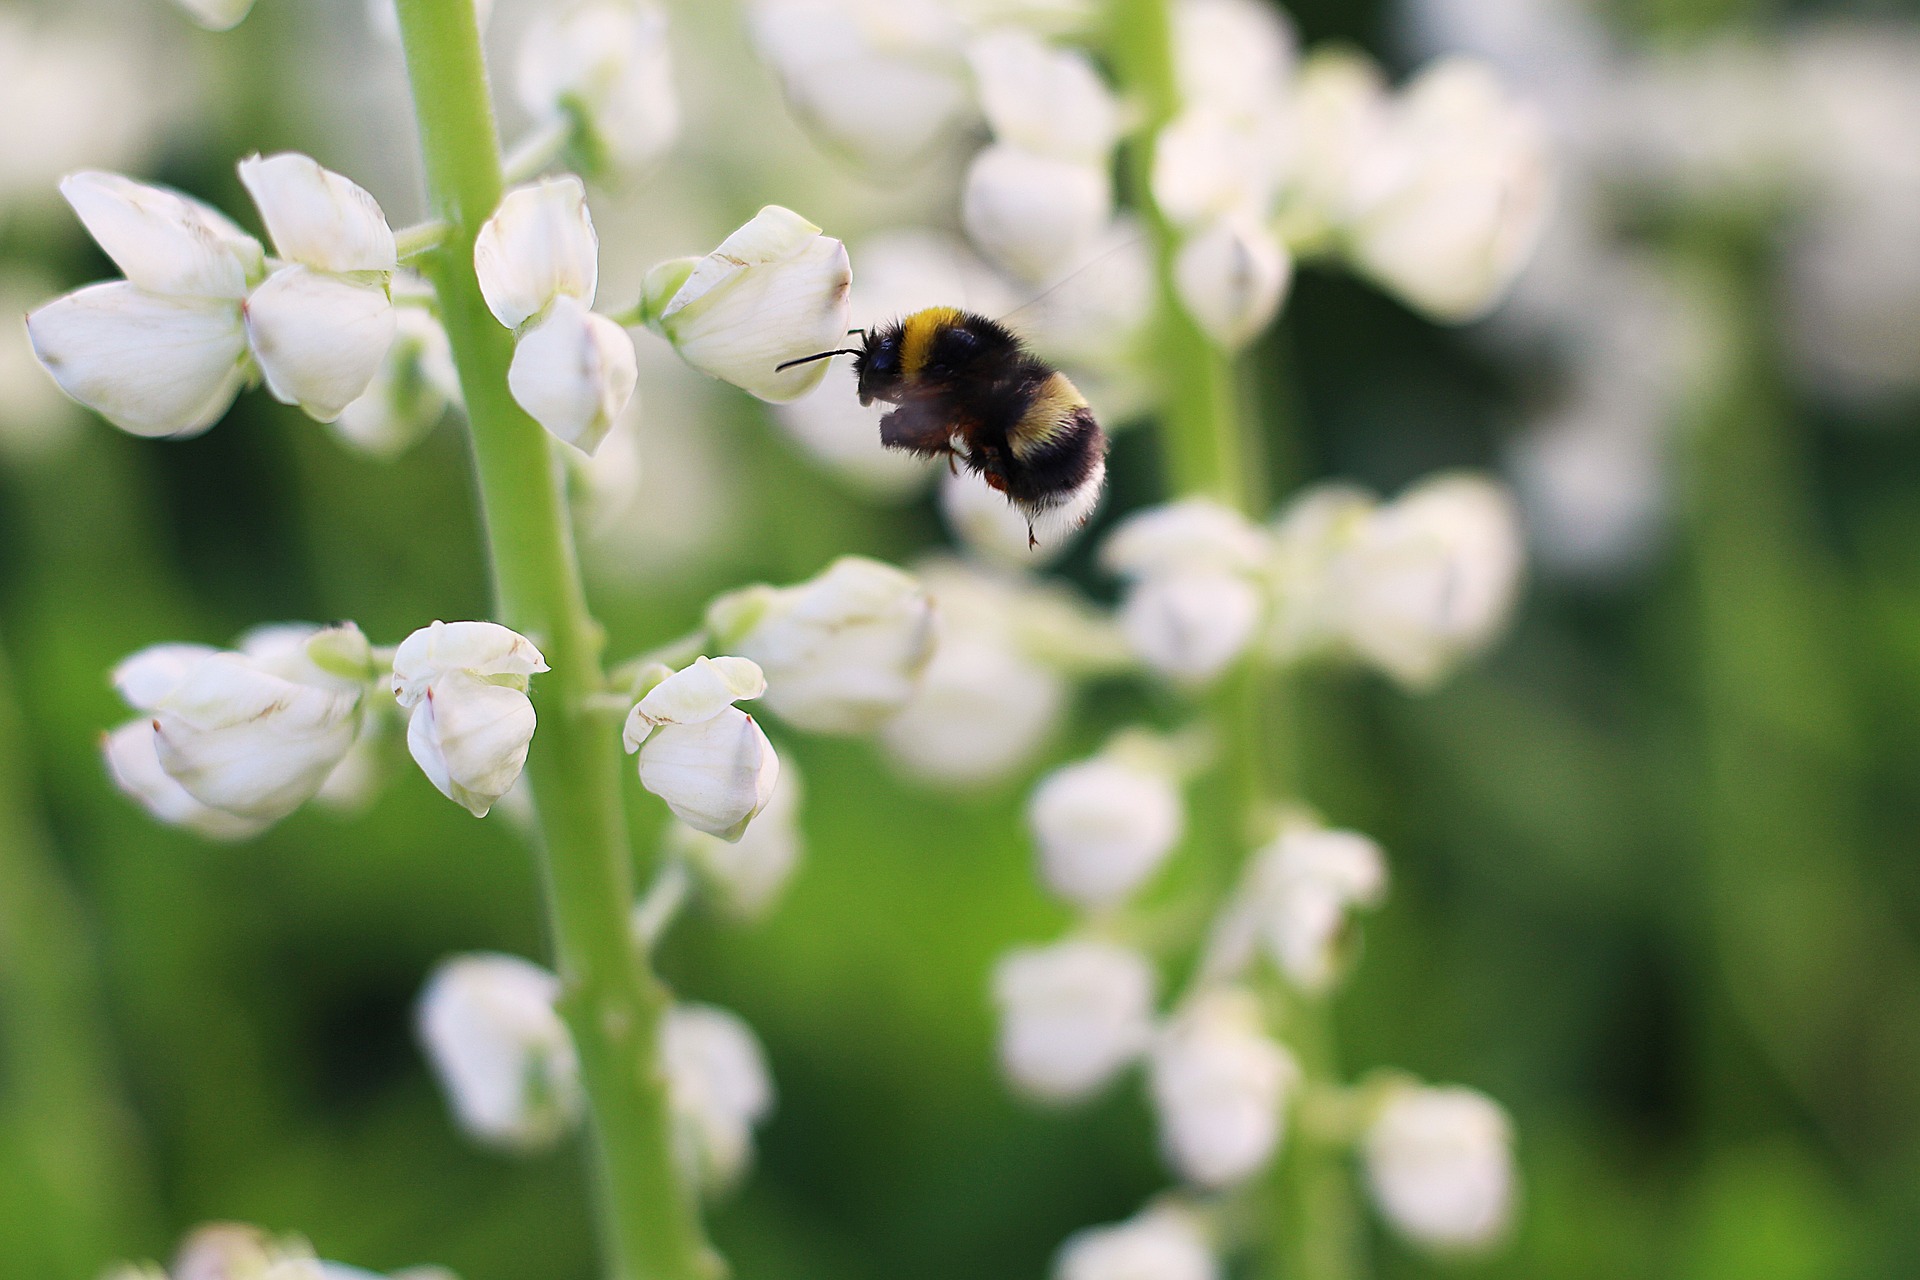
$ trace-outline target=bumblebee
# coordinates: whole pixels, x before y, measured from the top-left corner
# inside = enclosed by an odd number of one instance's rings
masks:
[[[968,467],[1008,499],[1027,519],[1030,548],[1038,545],[1034,527],[1067,530],[1084,524],[1098,501],[1105,480],[1108,440],[1084,397],[1065,375],[1034,356],[1012,332],[993,320],[952,307],[921,309],[894,323],[848,332],[860,335],[863,345],[804,357],[779,368],[851,353],[862,406],[878,401],[896,406],[879,421],[882,445]]]

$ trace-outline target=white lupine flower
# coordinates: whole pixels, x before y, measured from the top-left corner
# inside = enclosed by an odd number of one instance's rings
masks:
[[[1388,88],[1379,67],[1362,53],[1346,49],[1318,51],[1303,61],[1296,75],[1290,105],[1297,132],[1293,194],[1316,229],[1343,226],[1378,197],[1401,176],[1384,140],[1393,111]]]
[[[1378,844],[1360,833],[1298,824],[1289,827],[1256,856],[1252,894],[1267,945],[1277,965],[1295,985],[1310,993],[1323,992],[1333,981],[1340,943],[1350,909],[1377,905],[1386,890],[1386,866]]]
[[[1120,133],[1120,106],[1086,55],[1074,50],[1052,47],[1031,34],[1009,27],[986,33],[970,44],[967,55],[977,83],[983,111],[997,140],[1032,153],[1095,165],[1105,165]]]
[[[259,210],[280,257],[325,273],[390,272],[397,267],[395,239],[380,207],[368,192],[340,174],[327,170],[305,154],[283,153],[268,157],[252,156],[239,163],[239,176]]]
[[[1084,260],[1113,218],[1112,179],[1105,166],[1052,156],[997,142],[979,152],[968,167],[962,199],[962,219],[970,239],[991,261],[1032,282],[1050,277],[1062,263]]]
[[[1292,279],[1292,259],[1286,248],[1262,227],[1244,218],[1227,216],[1185,240],[1177,252],[1173,268],[1174,285],[1183,306],[1209,338],[1226,350],[1237,351],[1266,327],[1278,313]]]
[[[559,296],[570,296],[591,307],[596,295],[598,275],[598,238],[587,206],[584,185],[569,174],[510,190],[476,236],[474,255],[477,278],[488,307],[503,326],[517,330]]]
[[[249,14],[255,0],[177,0],[178,4],[201,25],[214,31],[226,31],[236,26]]]
[[[245,1224],[223,1222],[204,1225],[193,1230],[182,1242],[174,1257],[171,1269],[172,1280],[237,1280],[262,1274],[273,1264],[282,1247],[260,1228]]]
[[[871,731],[906,705],[935,650],[936,632],[933,604],[915,576],[878,561],[851,556],[838,559],[816,578],[788,587],[752,586],[716,599],[707,611],[707,623],[718,647],[745,655],[767,672],[767,706],[792,725],[811,732],[850,734]]]
[[[202,804],[161,767],[153,722],[148,718],[125,723],[102,738],[102,753],[113,780],[120,789],[141,804],[155,819],[213,839],[234,840],[249,838],[269,825],[260,819],[245,818]]]
[[[1286,89],[1297,57],[1297,38],[1280,9],[1256,0],[1181,0],[1173,9],[1173,43],[1179,92],[1183,103],[1204,105],[1243,116],[1267,112]]]
[[[549,669],[533,643],[504,626],[488,622],[436,622],[409,635],[395,651],[391,684],[398,704],[409,713],[407,740],[410,753],[436,788],[477,816],[484,816],[520,776],[536,725],[535,711],[526,692],[532,675]]]
[[[1377,502],[1372,494],[1351,485],[1329,483],[1311,486],[1293,499],[1270,528],[1268,576],[1274,602],[1267,640],[1268,654],[1282,661],[1292,661],[1338,643],[1342,634],[1337,563],[1364,531]]]
[[[916,161],[967,122],[973,113],[961,51],[965,34],[954,12],[940,0],[756,0],[748,12],[755,50],[778,76],[790,110],[826,144],[879,171]]]
[[[1136,514],[1119,524],[1101,550],[1103,566],[1132,580],[1121,607],[1120,626],[1134,652],[1161,674],[1185,682],[1204,682],[1220,674],[1242,652],[1258,628],[1267,601],[1255,578],[1266,548],[1262,533],[1232,510],[1206,499],[1189,499]]]
[[[157,756],[162,769],[201,804],[259,823],[274,822],[313,797],[351,747],[358,730],[362,683],[324,670],[308,656],[310,647],[350,634],[363,649],[365,641],[351,623],[328,629],[297,627],[264,629],[245,639],[239,652],[184,645],[157,645],[127,658],[114,672],[114,683],[128,703],[151,717]]]
[[[752,1158],[752,1129],[771,1113],[774,1102],[773,1085],[760,1044],[749,1026],[734,1013],[712,1006],[680,1003],[667,1012],[660,1029],[660,1047],[683,1160],[701,1185],[721,1191],[737,1181]]]
[[[593,453],[632,398],[638,383],[637,359],[631,339],[615,321],[590,311],[578,299],[561,294],[518,335],[507,382],[515,401],[554,436],[586,453]]]
[[[641,785],[665,801],[676,818],[693,828],[728,841],[739,840],[753,818],[769,804],[777,782],[780,763],[759,724],[732,704],[737,700],[761,697],[768,689],[767,680],[756,663],[741,657],[701,658],[676,673],[659,668],[649,674],[657,681],[628,714],[623,737],[628,753],[638,753]]]
[[[1248,990],[1225,988],[1206,991],[1189,1002],[1161,1032],[1150,1054],[1150,1084],[1166,1156],[1185,1179],[1207,1186],[1225,1186],[1244,1179],[1267,1163],[1282,1140],[1288,1103],[1300,1073],[1291,1055],[1264,1033],[1257,999]]]
[[[797,769],[791,760],[782,761],[771,798],[737,841],[731,842],[675,822],[669,837],[674,850],[692,864],[719,895],[727,909],[745,919],[756,919],[766,914],[784,891],[803,852],[803,836],[798,825],[803,786]]]
[[[577,1121],[584,1107],[574,1043],[555,1008],[561,984],[552,973],[522,958],[501,954],[470,954],[444,961],[434,972],[420,998],[417,1023],[430,1060],[462,1128],[481,1141],[522,1150],[550,1145]]]
[[[1501,1106],[1470,1088],[1397,1087],[1386,1101],[1364,1137],[1363,1150],[1369,1183],[1382,1213],[1395,1228],[1415,1242],[1436,1250],[1470,1250],[1492,1244],[1509,1225],[1514,1189],[1511,1123]]]
[[[1411,688],[1430,687],[1456,664],[1490,645],[1510,615],[1523,567],[1521,536],[1514,504],[1504,488],[1477,476],[1454,474],[1424,481],[1371,515],[1352,548],[1334,567],[1344,634],[1354,650]]]
[[[443,327],[424,306],[395,307],[397,326],[395,339],[365,392],[345,407],[332,425],[335,434],[359,451],[387,460],[399,456],[425,437],[453,405],[461,404],[461,393],[449,343]]]
[[[1184,808],[1177,780],[1161,769],[1116,751],[1061,767],[1043,779],[1028,802],[1027,821],[1039,848],[1042,871],[1049,886],[1060,896],[1084,909],[1112,906],[1127,898],[1156,872],[1179,841],[1184,829]]]
[[[958,304],[985,315],[1002,315],[1019,304],[1006,282],[956,237],[931,230],[889,230],[861,241],[853,251],[861,270],[850,291],[850,315],[863,320],[906,315],[930,306]],[[880,445],[879,419],[893,407],[883,403],[861,406],[850,360],[832,360],[819,388],[777,408],[776,417],[812,455],[862,493],[881,498],[904,497],[922,491],[937,467],[931,461]],[[1003,494],[993,498],[1002,513],[1011,510]],[[1020,523],[1021,547],[1025,549],[1025,522]]]
[[[1205,1236],[1190,1215],[1170,1207],[1155,1207],[1123,1223],[1081,1230],[1064,1243],[1054,1265],[1054,1280],[1219,1280],[1222,1270]]]
[[[1351,254],[1358,268],[1417,307],[1442,320],[1456,322],[1479,318],[1503,297],[1538,242],[1548,208],[1549,179],[1544,128],[1532,112],[1512,100],[1490,69],[1467,58],[1436,62],[1407,87],[1394,107],[1384,144],[1396,180],[1364,208],[1350,228]]]
[[[27,325],[36,356],[66,393],[128,432],[148,436],[198,435],[220,417],[253,374],[240,302],[265,269],[263,248],[216,210],[171,190],[139,184],[114,174],[82,172],[62,180],[61,191],[91,234],[127,276],[127,281],[92,285],[49,303],[28,316]]]
[[[1000,1012],[999,1055],[1004,1070],[1016,1085],[1036,1098],[1055,1102],[1075,1100],[1097,1091],[1145,1050],[1151,1038],[1154,971],[1146,958],[1131,949],[1095,940],[1073,939],[1045,947],[1016,949],[1001,959],[994,972],[993,993]]]
[[[521,104],[536,119],[576,118],[586,129],[585,152],[629,172],[643,167],[667,151],[679,133],[680,113],[674,91],[666,12],[647,0],[580,0],[538,13],[522,39],[515,83]]]
[[[789,209],[769,204],[704,258],[662,263],[648,274],[644,303],[648,326],[671,342],[681,357],[698,370],[733,384],[762,399],[778,403],[798,398],[815,388],[826,374],[823,360],[779,370],[780,364],[846,344],[852,272],[845,245]]]
[[[1260,221],[1267,220],[1286,174],[1291,147],[1281,119],[1274,116],[1240,118],[1203,103],[1189,107],[1162,129],[1155,139],[1152,185],[1155,203],[1170,221],[1183,228],[1201,227],[1222,216],[1237,215]]]

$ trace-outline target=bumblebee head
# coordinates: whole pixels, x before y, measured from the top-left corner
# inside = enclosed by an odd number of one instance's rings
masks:
[[[903,378],[902,352],[903,328],[894,324],[870,329],[850,329],[848,335],[858,335],[862,340],[862,347],[837,349],[805,356],[776,365],[776,371],[844,354],[853,355],[860,403],[865,407],[875,400],[895,401]]]

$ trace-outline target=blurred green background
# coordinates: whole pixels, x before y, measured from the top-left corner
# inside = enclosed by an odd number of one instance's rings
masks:
[[[1698,277],[1726,322],[1727,368],[1684,424],[1669,536],[1638,572],[1600,584],[1535,579],[1509,642],[1435,695],[1411,698],[1370,677],[1312,678],[1297,727],[1313,802],[1387,847],[1395,880],[1339,1016],[1348,1067],[1390,1065],[1487,1090],[1515,1114],[1525,1199],[1511,1247],[1482,1263],[1435,1264],[1377,1237],[1378,1274],[1733,1279],[1920,1275],[1920,403],[1837,409],[1783,372],[1766,230],[1752,218],[1649,218],[1641,234]],[[104,675],[125,653],[166,638],[222,643],[260,620],[352,618],[387,643],[429,619],[485,616],[488,592],[458,423],[393,466],[351,457],[299,414],[254,394],[202,439],[146,442],[78,418],[59,444],[0,466],[0,1277],[88,1280],[115,1257],[164,1256],[192,1223],[222,1217],[307,1233],[323,1255],[382,1269],[431,1260],[474,1280],[584,1279],[596,1265],[577,1151],[516,1161],[475,1150],[454,1131],[411,1034],[411,1003],[431,965],[454,950],[544,953],[533,865],[508,821],[475,822],[400,764],[369,813],[349,820],[308,808],[248,845],[216,846],[153,824],[106,781],[95,739],[124,714]],[[1025,784],[956,799],[901,783],[868,744],[784,736],[808,783],[806,860],[783,907],[751,929],[698,915],[673,932],[663,964],[683,992],[739,1010],[764,1038],[781,1097],[750,1181],[712,1216],[719,1244],[747,1280],[1035,1277],[1073,1229],[1125,1216],[1166,1181],[1137,1088],[1064,1113],[1019,1104],[994,1071],[986,973],[1007,946],[1057,934],[1066,916],[1039,891],[1019,816]],[[1494,465],[1542,376],[1345,278],[1308,273],[1252,366],[1293,372],[1296,434],[1277,444],[1303,477],[1348,477],[1390,491],[1441,465]],[[944,540],[930,501],[890,511],[844,496],[741,396],[711,392],[694,423],[725,481],[723,512],[692,553],[673,540],[680,514],[662,508],[659,563],[638,543],[602,570],[596,598],[622,652],[684,632],[711,593],[745,580],[795,580],[849,550],[905,561]],[[169,126],[139,172],[239,209],[233,157],[293,145],[327,158],[339,125],[310,106],[399,76],[395,60],[309,38],[359,9],[269,0],[234,34],[203,35],[157,1],[123,6],[210,89],[186,125]],[[804,179],[825,191],[839,179],[780,122],[785,168],[700,152],[682,157],[716,216],[635,212],[602,233],[680,253]],[[43,203],[0,223],[0,256],[56,287],[111,274],[71,219]],[[1793,16],[1739,0],[1645,0],[1611,15],[1624,30],[1669,38]],[[1376,5],[1318,0],[1290,7],[1306,39],[1348,38],[1406,66],[1388,12]],[[1160,494],[1152,439],[1140,430],[1119,439],[1111,514]],[[1121,686],[1092,688],[1054,760],[1089,746],[1142,695]],[[729,27],[731,6],[684,4],[676,15],[693,32]],[[374,142],[405,159],[409,127],[391,118]],[[399,179],[375,190],[402,222],[409,194]],[[733,73],[770,104],[763,70],[744,62]],[[846,217],[885,225],[856,188]],[[1068,569],[1098,595],[1083,554]]]

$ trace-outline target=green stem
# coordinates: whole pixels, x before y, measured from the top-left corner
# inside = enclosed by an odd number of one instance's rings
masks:
[[[575,1039],[592,1119],[596,1172],[609,1274],[616,1280],[708,1280],[724,1270],[704,1239],[695,1195],[676,1167],[666,1086],[658,1052],[657,1029],[670,997],[630,939],[628,916],[634,893],[631,853],[621,801],[619,740],[591,705],[601,688],[601,633],[588,611],[550,437],[513,402],[505,382],[513,341],[484,305],[473,266],[473,240],[504,194],[499,145],[472,0],[399,0],[400,23],[422,146],[432,214],[449,226],[444,244],[420,262],[435,287],[464,393],[501,620],[538,642],[553,670],[534,684],[540,723],[526,767],[538,814],[549,921],[564,991],[560,1006]]]
[[[1276,1174],[1277,1209],[1283,1229],[1275,1235],[1271,1260],[1278,1275],[1303,1280],[1344,1280],[1364,1274],[1359,1217],[1347,1155],[1347,1136],[1312,1132],[1308,1125],[1299,1125],[1292,1135]],[[1340,1076],[1330,1004],[1325,998],[1301,997],[1291,1002],[1288,1041],[1309,1088],[1338,1082]],[[1284,1230],[1288,1223],[1298,1224],[1298,1230]]]

